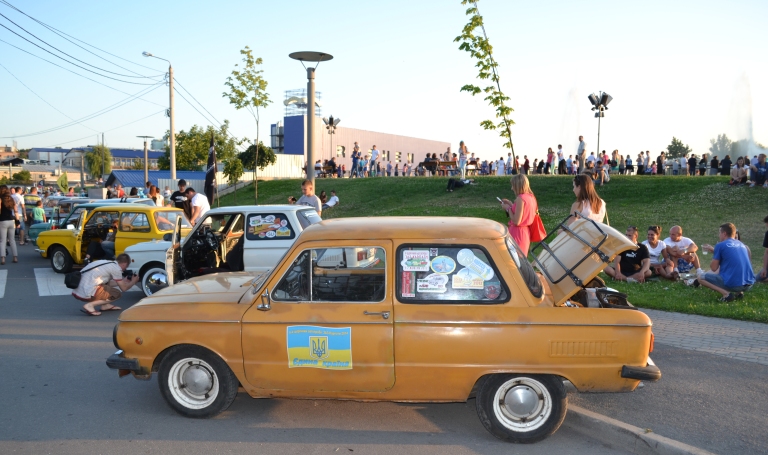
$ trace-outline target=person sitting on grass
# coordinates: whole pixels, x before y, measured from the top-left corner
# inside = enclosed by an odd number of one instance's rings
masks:
[[[758,282],[763,283],[768,283],[768,231],[767,229],[762,245],[765,249],[762,261],[762,267],[756,278]],[[768,230],[768,216],[766,216],[763,221]]]
[[[603,270],[607,275],[618,281],[626,281],[630,283],[638,282],[643,283],[646,279],[651,277],[652,273],[650,269],[650,256],[647,247],[643,244],[637,244],[638,236],[637,226],[629,226],[626,231],[627,238],[637,245],[637,249],[625,251],[616,257],[613,266],[608,266]]]
[[[447,192],[453,192],[454,189],[460,188],[466,185],[470,185],[474,184],[474,179],[449,178],[447,185]]]
[[[719,242],[714,246],[703,244],[705,251],[713,252],[713,258],[710,265],[711,272],[707,272],[691,283],[695,287],[700,285],[718,292],[722,295],[720,301],[727,302],[743,298],[745,292],[749,290],[755,282],[755,278],[747,250],[743,243],[736,239],[736,226],[730,222],[720,225],[719,232]]]
[[[681,273],[687,273],[695,268],[698,275],[703,274],[697,254],[698,246],[689,238],[682,236],[683,231],[680,226],[673,226],[669,232],[669,237],[663,240],[667,247],[667,253],[675,265],[673,273],[673,279],[677,279]]]
[[[766,177],[768,176],[768,163],[766,163],[766,154],[762,153],[758,157],[758,161],[750,166],[752,177],[752,181],[749,187],[753,187],[756,185],[761,185],[765,188],[768,188],[768,181]]]
[[[674,263],[667,253],[666,249],[667,245],[660,239],[661,227],[656,225],[648,227],[647,236],[647,240],[642,242],[648,250],[650,259],[650,268],[653,275],[672,280],[673,278]]]
[[[339,204],[339,199],[336,194],[335,190],[331,190],[331,195],[330,199],[326,202],[323,202],[322,207],[323,210],[326,210]],[[320,193],[323,194],[324,192]]]
[[[738,157],[735,168],[731,169],[730,175],[731,179],[730,180],[729,185],[733,186],[742,185],[746,184],[748,180],[748,175],[749,167],[745,165],[742,157]]]

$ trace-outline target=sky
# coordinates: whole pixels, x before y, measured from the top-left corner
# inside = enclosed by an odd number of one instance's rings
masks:
[[[323,114],[341,118],[340,126],[450,142],[454,151],[462,139],[480,158],[491,159],[508,154],[497,132],[484,131],[479,123],[496,115],[487,102],[459,90],[465,84],[480,85],[474,60],[453,41],[468,20],[460,0],[435,0],[371,2],[351,1],[151,1],[114,2],[92,1],[6,0],[24,13],[81,41],[74,41],[97,55],[90,54],[0,1],[0,43],[0,145],[17,141],[19,148],[91,145],[102,131],[107,145],[114,148],[142,148],[144,135],[162,137],[168,128],[168,86],[156,83],[169,68],[166,61],[142,57],[142,50],[171,61],[177,83],[189,92],[175,97],[175,131],[230,121],[234,136],[256,139],[256,120],[244,110],[237,110],[223,96],[226,78],[241,60],[239,52],[246,45],[265,62],[261,66],[272,105],[260,111],[259,139],[268,144],[270,124],[282,119],[284,91],[306,87],[306,73],[301,64],[287,56],[294,51],[321,51],[335,58],[318,66],[315,86],[322,94]],[[555,1],[523,2],[483,0],[478,3],[500,69],[501,87],[514,111],[512,134],[516,154],[534,159],[544,157],[548,148],[562,144],[566,154],[575,153],[579,134],[584,136],[589,152],[597,149],[598,125],[587,96],[604,90],[614,98],[600,124],[600,149],[635,156],[643,149],[655,156],[677,136],[697,154],[708,153],[709,140],[724,132],[732,139],[749,138],[768,146],[768,35],[764,30],[768,1],[647,1],[642,3],[606,1]],[[12,33],[9,29],[81,67],[73,66]],[[19,29],[11,21],[72,57],[67,57]],[[25,53],[11,45],[60,65],[72,73]],[[77,123],[72,122],[108,109],[112,109]],[[85,69],[117,78],[113,81]]]

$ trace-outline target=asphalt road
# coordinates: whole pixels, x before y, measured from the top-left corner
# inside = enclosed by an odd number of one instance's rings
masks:
[[[161,397],[156,380],[138,381],[129,376],[121,379],[105,365],[105,358],[115,351],[111,341],[112,329],[117,319],[117,312],[106,312],[100,317],[86,316],[78,311],[81,305],[62,289],[63,276],[51,276],[49,262],[38,257],[31,245],[20,248],[20,263],[0,267],[0,453],[60,454],[211,453],[318,453],[513,454],[616,454],[615,450],[563,427],[549,439],[537,444],[521,446],[498,441],[483,428],[477,417],[474,400],[456,404],[410,404],[299,400],[255,400],[241,392],[229,410],[213,420],[197,420],[180,417],[168,407]],[[117,303],[125,309],[140,300],[141,292],[130,292]]]

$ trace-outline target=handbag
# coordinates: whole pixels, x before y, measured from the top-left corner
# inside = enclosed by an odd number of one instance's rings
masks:
[[[534,219],[532,223],[529,227],[530,231],[530,240],[533,242],[539,242],[543,241],[546,237],[547,233],[544,226],[538,211],[537,209]]]
[[[64,281],[66,287],[70,289],[77,289],[81,280],[82,276],[82,272],[89,271],[93,270],[103,265],[110,263],[111,262],[106,262],[108,263],[98,265],[90,268],[86,270],[86,269],[74,271],[65,274]]]

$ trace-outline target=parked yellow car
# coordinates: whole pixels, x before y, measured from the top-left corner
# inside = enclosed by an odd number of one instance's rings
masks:
[[[42,232],[37,239],[37,250],[43,258],[50,258],[52,269],[59,273],[66,273],[72,270],[74,265],[82,265],[89,245],[92,240],[98,238],[104,239],[114,221],[117,221],[117,231],[115,237],[115,254],[121,254],[129,246],[154,239],[161,239],[167,234],[172,234],[179,218],[181,222],[182,233],[185,234],[191,230],[191,224],[187,219],[182,210],[174,208],[149,206],[141,204],[120,204],[122,205],[104,206],[81,212],[79,221],[75,229],[61,229]]]
[[[323,398],[420,402],[462,402],[475,395],[481,423],[496,437],[515,442],[535,442],[553,433],[564,420],[567,404],[564,380],[585,392],[625,392],[634,390],[641,380],[654,381],[662,375],[649,356],[654,346],[650,319],[616,293],[600,288],[598,304],[573,299],[620,252],[637,247],[620,232],[590,220],[577,220],[554,238],[538,258],[541,274],[523,256],[503,225],[489,220],[452,217],[377,217],[327,220],[306,228],[274,269],[264,273],[232,272],[196,277],[163,289],[122,312],[112,337],[118,351],[106,360],[109,367],[145,380],[156,372],[162,396],[174,410],[188,417],[211,417],[229,408],[241,385],[251,397]]]

